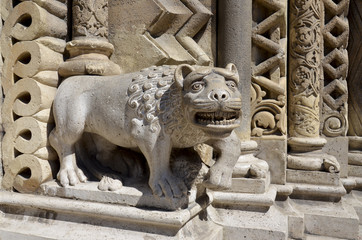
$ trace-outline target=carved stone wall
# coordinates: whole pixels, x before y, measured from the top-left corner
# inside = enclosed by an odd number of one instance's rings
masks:
[[[362,190],[362,69],[362,0],[69,0],[0,0],[0,37],[0,72],[1,88],[0,143],[1,147],[0,178],[0,239],[185,239],[357,239],[361,238]],[[171,85],[176,81],[180,86],[188,74],[196,76],[190,84],[191,92],[227,80],[204,95],[206,99],[225,98],[229,89],[238,86],[241,96],[229,105],[230,109],[243,106],[234,112],[208,109],[195,115],[195,120],[209,124],[221,125],[234,122],[236,117],[241,116],[241,126],[224,138],[216,134],[210,139],[208,134],[188,123],[183,107],[198,98],[186,98],[188,87]],[[70,124],[60,121],[64,113],[60,110],[65,102],[73,126],[95,124],[92,129],[82,130],[76,143],[67,144]],[[183,149],[177,147],[198,139],[208,139],[206,143]],[[57,91],[61,104],[52,107]],[[88,114],[82,123],[75,118],[79,114]],[[149,182],[148,171],[160,178]],[[108,143],[107,138],[122,143],[116,146]],[[197,66],[161,66],[182,64],[201,65]],[[56,122],[58,130],[48,137]],[[163,129],[163,121],[173,127]],[[49,142],[58,150],[60,160]],[[187,179],[186,188],[179,178]],[[147,164],[151,155],[155,161]],[[220,106],[227,103],[219,99]]]
[[[52,1],[26,1],[16,4],[11,11],[3,15],[4,25],[1,34],[2,56],[4,60],[1,82],[5,97],[2,109],[2,121],[5,134],[2,146],[2,160],[5,174],[2,183],[3,189],[15,189],[20,192],[34,192],[41,183],[52,178],[52,171],[51,166],[57,158],[55,151],[48,144],[48,134],[53,126],[53,120],[51,112],[51,104],[56,92],[56,88],[58,84],[58,67],[63,61],[63,53],[65,46],[65,39],[67,32],[67,26],[64,19],[67,13],[67,6],[62,2]]]

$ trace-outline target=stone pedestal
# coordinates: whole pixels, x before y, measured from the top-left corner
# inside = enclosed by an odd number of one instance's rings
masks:
[[[69,239],[186,239],[212,239],[217,240],[222,239],[222,227],[207,219],[207,207],[209,205],[204,202],[195,203],[191,204],[185,209],[174,211],[166,211],[136,208],[131,206],[85,201],[77,199],[67,199],[55,197],[33,195],[5,192],[1,192],[0,197],[0,208],[2,212],[0,219],[1,224],[0,229],[0,237],[7,239]]]

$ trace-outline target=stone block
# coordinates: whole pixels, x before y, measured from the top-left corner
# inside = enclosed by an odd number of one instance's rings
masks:
[[[230,192],[225,192],[217,191],[213,192],[213,206],[220,207],[225,207],[233,209],[241,209],[251,207],[257,209],[263,209],[268,208],[273,205],[276,197],[277,191],[275,187],[270,187],[265,193],[261,194],[248,193]]]
[[[253,138],[253,140],[257,141],[259,150],[256,154],[257,157],[264,160],[268,162],[271,178],[271,183],[276,184],[285,184],[286,180],[286,175],[285,171],[286,167],[287,145],[286,139],[282,138],[276,139],[266,137],[261,138]]]
[[[347,239],[357,239],[358,237],[359,219],[355,211],[352,206],[343,201],[336,203],[322,201],[300,200],[292,200],[294,208],[304,214],[305,232],[310,234],[329,237]]]
[[[268,211],[264,212],[259,212],[245,211],[226,209],[217,209],[217,213],[218,212],[222,221],[221,223],[224,228],[224,239],[256,239],[260,240],[283,239],[287,240],[288,236],[288,217],[279,211],[275,207],[271,207]]]
[[[362,166],[352,165],[348,165],[348,176],[361,177],[362,177]]]
[[[286,174],[286,178],[288,183],[301,183],[306,184],[325,185],[329,185],[338,186],[339,184],[339,174],[337,173],[332,173],[317,171],[309,171],[297,170],[287,169]]]
[[[247,193],[253,193],[260,194],[266,192],[270,184],[270,174],[267,174],[266,178],[257,179],[249,178],[233,178],[232,181],[232,186],[230,191],[234,192]]]

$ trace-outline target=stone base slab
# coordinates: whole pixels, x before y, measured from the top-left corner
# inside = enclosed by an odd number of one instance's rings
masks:
[[[293,187],[293,191],[290,197],[292,198],[314,200],[326,200],[333,201],[335,202],[340,200],[340,198],[346,194],[346,191],[341,182],[340,182],[338,186],[319,185],[295,183],[289,183],[287,184]]]
[[[141,209],[134,207],[84,201],[80,200],[25,194],[6,192],[0,192],[0,209],[4,214],[1,218],[19,219],[23,219],[26,226],[26,221],[28,217],[40,217],[36,222],[63,221],[73,223],[83,223],[98,226],[114,228],[132,231],[170,236],[175,236],[185,225],[206,208],[209,205],[201,202],[191,204],[185,209],[174,211],[164,211],[148,209]]]
[[[285,214],[281,212],[274,206],[272,206],[266,211],[262,211],[260,212],[243,210],[227,209],[216,209],[220,219],[218,223],[224,227],[224,239],[230,240],[243,239],[267,240],[282,239],[287,240],[288,236],[288,218]]]
[[[5,214],[0,219],[0,239],[7,240],[93,240],[97,239],[112,240],[179,240],[183,239],[218,240],[223,239],[223,228],[209,221],[203,221],[198,218],[191,219],[179,232],[173,236],[168,236],[160,234],[150,233],[139,231],[121,229],[116,227],[107,227],[59,220],[45,219],[41,217],[34,217]]]
[[[304,215],[305,232],[313,235],[326,237],[327,238],[315,238],[318,239],[328,239],[327,237],[334,238],[349,239],[358,239],[359,219],[355,211],[351,205],[347,203],[344,199],[337,203],[321,201],[301,200],[294,199],[291,201],[294,208],[295,209]]]
[[[277,191],[276,187],[270,187],[265,193],[261,194],[242,193],[236,192],[225,192],[217,191],[213,192],[213,205],[217,207],[226,207],[236,209],[241,209],[251,207],[255,209],[262,208],[268,208],[273,205],[276,197]]]
[[[164,197],[158,197],[153,195],[149,187],[141,184],[133,187],[129,187],[123,186],[120,190],[114,191],[102,191],[98,189],[98,182],[92,182],[80,183],[75,186],[63,187],[59,185],[55,180],[41,185],[40,193],[47,196],[67,198],[72,199],[78,199],[88,201],[104,203],[111,203],[124,205],[128,206],[162,208],[168,210],[173,210],[186,207],[189,202],[194,202],[196,193],[193,190],[189,198],[185,198],[179,199],[175,198],[170,201],[170,200]]]

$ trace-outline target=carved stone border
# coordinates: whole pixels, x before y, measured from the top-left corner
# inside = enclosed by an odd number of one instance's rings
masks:
[[[2,188],[10,190],[15,189],[20,192],[35,192],[40,184],[52,178],[52,166],[57,158],[55,151],[48,144],[48,134],[53,126],[53,121],[50,108],[58,85],[58,67],[63,61],[63,54],[65,46],[65,39],[67,32],[67,25],[65,20],[67,12],[67,6],[62,2],[51,0],[44,1],[35,0],[21,2],[14,6],[7,5],[8,9],[7,16],[3,16],[5,21],[1,35],[1,53],[4,59],[4,64],[2,70],[2,86],[5,97],[2,109],[2,120],[5,133],[2,145],[2,160],[5,174],[2,180]]]

